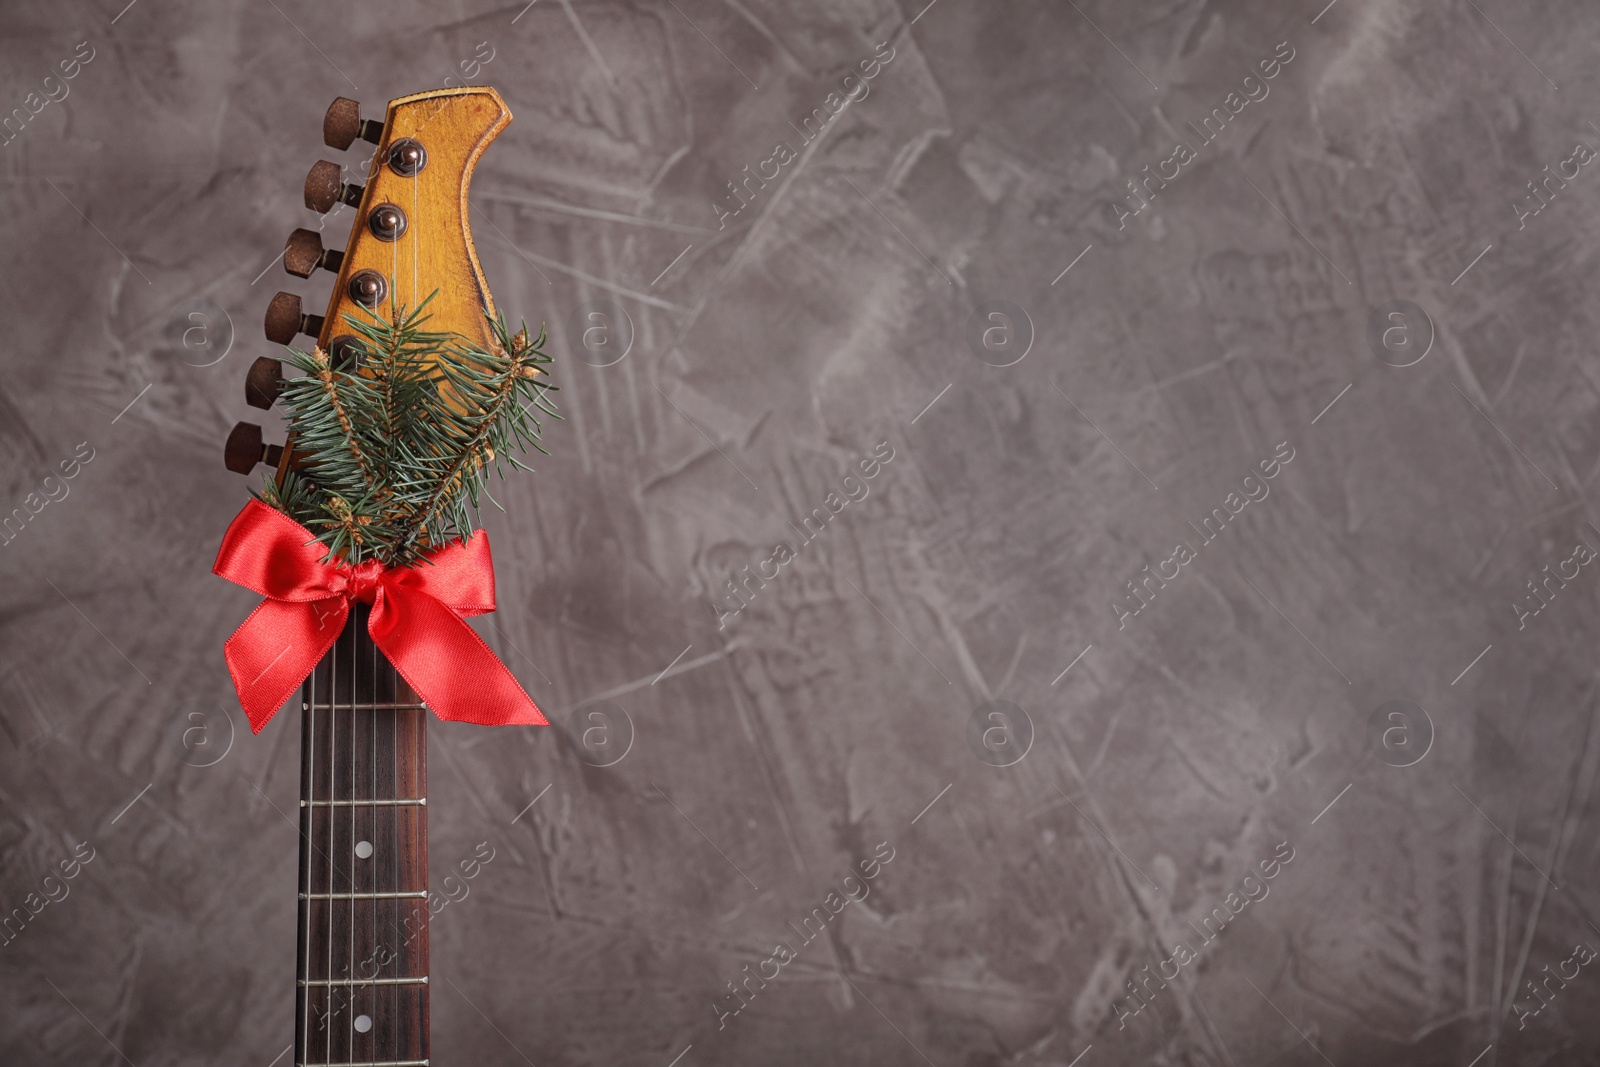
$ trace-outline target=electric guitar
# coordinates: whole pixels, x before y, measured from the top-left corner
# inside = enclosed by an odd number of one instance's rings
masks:
[[[354,603],[343,632],[303,686],[295,1064],[301,1067],[422,1067],[429,1063],[428,862],[425,786],[426,708],[368,636],[368,606]],[[390,101],[383,121],[363,118],[357,102],[339,97],[328,109],[322,129],[327,146],[342,150],[369,143],[375,148],[364,168],[317,161],[305,179],[304,203],[329,223],[353,208],[349,238],[343,251],[324,248],[319,229],[297,228],[289,237],[282,260],[287,272],[305,279],[319,269],[336,276],[325,314],[305,313],[300,296],[279,292],[264,317],[266,337],[282,345],[308,334],[339,368],[361,368],[362,348],[343,318],[397,303],[414,309],[429,296],[430,327],[488,347],[494,305],[471,239],[466,201],[471,174],[482,152],[512,118],[494,89],[470,86],[411,95]],[[225,464],[242,475],[265,463],[283,473],[296,465],[295,444],[265,445],[261,426],[240,422],[226,441]],[[262,356],[247,372],[247,403],[269,409],[285,378],[280,361]]]

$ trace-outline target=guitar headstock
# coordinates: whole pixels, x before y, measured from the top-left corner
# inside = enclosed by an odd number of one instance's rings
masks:
[[[276,344],[291,345],[299,334],[308,335],[341,366],[360,365],[360,342],[343,318],[399,305],[414,309],[430,295],[428,330],[455,333],[486,349],[494,342],[484,314],[496,311],[473,244],[468,217],[468,186],[479,156],[512,118],[508,108],[494,88],[468,86],[419,93],[390,101],[383,122],[362,118],[357,101],[338,97],[329,108],[322,127],[326,145],[343,151],[366,142],[376,147],[364,170],[318,160],[307,175],[304,191],[305,206],[324,216],[323,225],[349,207],[355,211],[344,251],[324,248],[319,230],[298,227],[288,239],[282,262],[287,272],[305,279],[320,269],[337,277],[324,314],[306,313],[299,295],[281,291],[272,298],[265,316],[265,337]],[[227,468],[246,475],[263,462],[283,470],[293,459],[293,449],[264,444],[261,427],[244,421],[235,426],[224,451]],[[262,356],[251,366],[246,379],[246,402],[266,410],[276,401],[284,369],[277,359]]]

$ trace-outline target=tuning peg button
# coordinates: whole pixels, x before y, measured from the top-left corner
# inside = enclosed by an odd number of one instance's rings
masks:
[[[257,424],[238,422],[230,433],[224,448],[224,461],[227,469],[236,473],[248,475],[261,463],[276,467],[281,459],[283,450],[281,445],[264,445],[262,428]]]
[[[291,234],[287,242],[283,261],[287,272],[306,279],[318,267],[337,274],[342,264],[343,253],[338,250],[324,248],[318,232],[305,228],[297,228]]]
[[[309,171],[304,186],[304,203],[310,209],[322,214],[332,210],[335,204],[342,202],[353,207],[359,206],[364,189],[362,185],[343,182],[341,169],[337,164],[318,160]]]
[[[254,362],[247,373],[245,384],[246,401],[249,405],[263,409],[270,409],[280,394],[284,378],[282,362],[269,357],[259,357]]]
[[[265,316],[264,325],[266,338],[274,343],[286,345],[292,342],[297,334],[304,333],[315,338],[321,334],[324,316],[302,313],[300,298],[294,294],[279,292],[271,300]]]
[[[382,140],[383,124],[377,120],[361,120],[359,103],[353,99],[338,97],[332,102],[325,115],[323,126],[324,140],[328,146],[341,150],[347,149],[358,137],[378,145]]]

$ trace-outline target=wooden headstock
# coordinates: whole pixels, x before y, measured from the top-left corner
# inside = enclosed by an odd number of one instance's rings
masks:
[[[303,278],[320,269],[336,274],[336,281],[324,315],[305,313],[300,296],[282,291],[273,297],[264,319],[267,339],[290,345],[298,334],[307,334],[337,362],[359,361],[359,343],[343,317],[401,304],[412,309],[431,294],[429,331],[454,332],[487,349],[493,341],[484,314],[494,314],[494,302],[473,245],[468,218],[468,186],[479,156],[513,117],[494,88],[468,86],[419,93],[390,101],[384,122],[361,119],[358,102],[341,97],[331,104],[324,121],[324,143],[344,151],[361,140],[377,146],[360,184],[346,180],[347,168],[322,160],[312,167],[305,182],[305,206],[332,219],[344,204],[355,209],[345,250],[325,249],[318,231],[298,228],[289,237],[283,260],[286,271]],[[263,444],[260,427],[240,422],[229,437],[224,459],[230,470],[248,474],[261,461],[283,468],[292,461],[293,449]],[[264,356],[253,364],[246,381],[246,402],[267,409],[276,399],[283,374],[280,362]]]

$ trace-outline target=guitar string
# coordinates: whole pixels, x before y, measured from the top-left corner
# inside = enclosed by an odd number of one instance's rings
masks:
[[[391,303],[391,316],[398,312],[400,295],[398,291],[399,273],[399,242],[397,241],[391,249],[391,268],[390,281]],[[401,999],[400,988],[397,986],[395,991],[396,1003],[396,1021],[392,1024],[395,1028],[395,1053],[392,1058],[396,1060],[400,1058],[398,1017]],[[397,744],[396,787],[397,795],[414,796],[414,791],[409,789],[403,794],[399,793],[400,787],[398,776],[398,746]],[[408,975],[413,969],[410,965],[410,949],[405,952],[406,971]],[[395,733],[398,741],[398,721],[395,722]],[[397,867],[397,878],[396,891],[400,891]],[[409,1017],[406,1024],[408,1031],[412,1024]],[[413,229],[413,242],[415,239],[415,234]],[[401,714],[396,710],[395,715]]]
[[[355,857],[354,853],[359,807],[353,804],[349,808],[348,824],[350,838],[344,861],[346,865],[349,899],[347,926],[348,947],[344,970],[346,979],[353,978],[351,968],[354,958],[356,914]],[[360,714],[356,709],[357,702],[361,620],[357,614],[352,611],[350,619],[357,624],[352,628],[351,701],[348,714],[350,722],[350,800],[357,800],[356,780],[357,768],[357,722]],[[346,1046],[347,1062],[354,1063],[355,1030],[354,1025],[356,986],[348,987],[344,1042]]]
[[[358,892],[376,892],[375,888],[367,877],[368,861],[375,853],[377,845],[374,825],[376,808],[369,804],[362,809],[362,833],[353,836],[358,841],[365,841],[373,847],[374,853],[363,859],[355,854],[355,846],[352,846],[353,866],[352,885],[359,885]],[[373,660],[368,694],[369,706],[362,716],[369,741],[375,747],[375,737],[370,731],[378,699],[377,684],[377,651],[374,643],[368,651]],[[371,1013],[371,987],[361,986],[363,1013],[368,1016],[369,1026],[366,1035],[361,1035],[359,1039],[369,1054],[362,1056],[363,1060],[375,1060],[370,1044],[374,1037]],[[379,901],[375,897],[368,900],[362,916],[363,943],[370,942],[370,936],[366,936]],[[364,799],[376,799],[375,777],[372,772],[373,762],[363,776]],[[352,907],[351,958],[353,967],[357,942],[355,915]],[[358,1037],[353,1033],[351,1057],[353,1061]],[[360,872],[354,871],[354,865],[359,860]]]
[[[349,625],[358,620],[353,608],[346,620],[343,637],[350,637],[350,700],[344,715],[354,728],[355,718],[355,678],[357,678],[357,661],[359,641],[355,637],[360,630],[360,625]],[[350,855],[355,841],[348,840],[355,837],[355,805],[345,805],[344,809],[349,817],[349,826],[350,832],[346,839],[346,846],[342,860],[346,866],[346,879],[350,878]],[[342,986],[344,990],[344,1002],[339,1007],[339,1012],[344,1018],[344,1033],[350,1034],[350,1016],[354,990]],[[330,864],[330,881],[338,881],[340,856],[338,852],[339,834],[334,832],[333,848],[327,849],[334,861]],[[350,736],[350,756],[345,758],[350,761],[350,790],[347,800],[355,800],[355,735]],[[339,901],[328,901],[328,936],[333,943],[333,913],[339,906]],[[346,1037],[339,1041],[346,1051],[346,1061],[349,1061],[350,1040]],[[328,1040],[333,1041],[334,1026],[328,1028]],[[329,1053],[328,1062],[333,1062],[333,1054]],[[356,902],[352,901],[349,906],[354,909]],[[339,723],[341,734],[344,723]],[[338,766],[338,760],[334,760],[334,766]],[[350,912],[350,917],[354,918],[354,912]],[[338,797],[338,792],[334,792],[334,797]],[[334,811],[338,811],[338,806],[334,806]],[[329,977],[333,977],[331,967]]]
[[[337,799],[336,757],[338,738],[337,721],[339,648],[344,638],[342,633],[333,645],[330,668],[330,694],[332,698],[329,717],[330,762],[329,769],[329,800]],[[334,892],[334,874],[336,849],[335,839],[338,805],[329,805],[328,810],[329,843],[327,852],[328,870],[328,894]],[[323,909],[327,933],[325,978],[333,978],[333,930],[332,926],[333,906],[330,898]],[[328,1017],[331,1013],[333,987],[327,985],[323,1029],[325,1033],[323,1063],[332,1063],[332,1027]]]
[[[397,805],[388,817],[394,821],[389,834],[389,867],[390,873],[389,888],[397,894],[400,889],[400,809]],[[400,1040],[397,1021],[400,1014],[400,1000],[397,990],[401,988],[396,985],[389,992],[389,1012],[384,1022],[389,1032],[386,1036],[393,1050],[388,1059],[400,1059]],[[400,797],[400,752],[397,745],[398,733],[395,729],[394,714],[387,718],[389,725],[389,750],[390,760],[394,761],[394,772],[390,778],[390,788],[396,797]],[[403,906],[399,904],[389,904],[389,916],[398,915]]]
[[[372,706],[368,713],[373,745],[369,781],[372,799],[377,797],[376,780],[377,752],[376,721],[376,705],[378,698],[378,651],[374,642],[370,650],[372,657],[372,683],[369,693],[369,702]],[[360,714],[355,707],[355,688],[353,684],[351,708],[352,797],[355,790],[356,718]],[[379,148],[374,153],[368,168],[368,184],[375,181],[383,165],[383,149]],[[368,905],[369,928],[373,931],[372,942],[376,942],[376,911],[380,903],[375,897]],[[355,900],[352,896],[350,915],[350,958],[354,960],[355,930]],[[350,1024],[350,1062],[354,1063],[356,1036],[354,1025],[354,1009],[352,1008]],[[353,894],[355,890],[354,852],[355,820],[352,816],[351,880]],[[372,837],[378,839],[376,811],[371,806],[367,810],[372,816],[371,820]],[[375,1007],[374,987],[368,986],[366,1000],[369,1006]],[[369,1025],[371,1047],[375,1050],[378,1036]],[[372,889],[377,890],[376,877]],[[373,840],[374,849],[380,843]],[[370,1058],[376,1060],[375,1052]]]
[[[365,841],[373,847],[374,853],[365,859],[355,856],[355,846],[352,846],[353,865],[359,862],[359,869],[354,871],[352,882],[360,892],[375,892],[368,876],[368,862],[375,854],[377,846],[374,822],[376,807],[369,805],[358,810],[362,812],[362,831],[354,837],[357,842]],[[378,700],[376,688],[376,644],[370,648],[373,658],[369,696],[369,706],[361,718],[369,746],[374,743],[370,728],[375,714],[373,707]],[[356,922],[352,920],[351,951],[351,967],[355,966],[356,945],[370,939],[365,936],[378,902],[377,898],[370,898],[362,912],[362,939],[356,936]],[[361,776],[365,799],[376,799],[375,781],[370,764]],[[370,1019],[366,1035],[372,1035],[371,987],[359,987],[362,995],[363,1013]],[[373,1036],[363,1035],[360,1041],[369,1052]],[[360,1057],[364,1060],[376,1060],[375,1056],[368,1054]],[[352,1037],[353,1050],[356,1039]]]
[[[354,779],[357,754],[354,735],[358,690],[360,642],[358,637],[360,630],[359,617],[353,606],[346,627],[350,640],[350,700],[345,711],[350,730],[348,759],[350,767],[348,799],[355,800]],[[344,1045],[348,1063],[353,1059],[352,1046],[353,1039],[354,987],[344,987],[346,996],[342,1012],[344,1019],[340,1041]],[[344,853],[347,883],[353,876],[353,838]],[[347,830],[352,836],[357,815],[357,808],[354,804],[345,806]],[[354,899],[350,898],[347,909],[347,938],[354,920]],[[344,978],[349,978],[347,954]],[[338,902],[330,902],[330,910],[338,906]],[[351,884],[344,892],[354,892]]]
[[[421,171],[410,178],[413,201],[412,217],[414,225],[411,231],[412,287],[410,300],[412,307],[416,306],[420,298],[420,246],[422,231],[420,215],[419,189],[421,180]],[[421,712],[407,711],[408,725],[412,726],[412,746],[415,752],[410,796],[422,796],[422,785],[421,776],[415,772],[423,758]],[[419,1006],[426,1002],[427,993],[425,989],[416,994]],[[413,1014],[421,1036],[421,1011]],[[427,884],[427,870],[425,864],[421,867],[424,889]],[[421,923],[426,924],[427,900],[425,896]],[[422,1054],[425,1050],[419,1042],[417,1049],[419,1058],[424,1058]],[[417,819],[425,819],[425,813],[418,812]]]
[[[389,1022],[394,1052],[392,1059],[400,1059],[400,987],[396,986],[390,992],[390,1011]],[[394,768],[395,796],[403,795],[400,791],[400,723],[394,718],[389,719],[390,736],[394,737]],[[390,857],[390,868],[394,874],[395,892],[400,888],[400,809],[395,810],[394,856]],[[410,963],[411,954],[404,940],[400,946],[405,952],[395,952],[395,956]],[[405,905],[396,904],[395,910],[396,915],[403,915]],[[406,971],[410,971],[410,966],[406,966]],[[402,930],[406,926],[401,922]]]
[[[362,621],[356,611],[349,616],[351,635],[351,698],[347,714],[349,721],[349,799],[357,800],[357,767],[360,754],[357,743],[360,664]],[[357,826],[363,810],[360,806],[352,804],[348,806],[348,840],[344,855],[348,893],[356,893],[356,859],[354,850]],[[341,1042],[345,1047],[348,1062],[354,1062],[356,1000],[358,987],[348,986]],[[353,978],[356,913],[356,900],[353,895],[349,898],[347,912],[347,952],[344,969],[346,979]]]
[[[344,713],[350,721],[350,725],[354,726],[355,691],[357,691],[358,665],[358,652],[360,624],[350,627],[349,620],[356,614],[354,608],[346,618],[347,640],[342,651],[341,662],[347,677],[346,685],[350,690],[349,708]],[[340,841],[344,841],[344,863],[346,867],[346,877],[349,877],[350,857],[355,855],[355,805],[343,805],[333,811],[344,811],[344,830],[338,830],[338,824],[334,824],[333,845],[328,851],[334,857],[332,873],[334,880],[338,880],[339,866],[338,851],[334,851]],[[346,989],[339,1008],[344,1016],[344,1029],[350,1033],[350,1014],[352,1010],[352,990]],[[332,1027],[328,1027],[328,1039],[336,1045],[346,1045],[346,1054],[349,1054],[349,1040],[340,1040]],[[355,767],[355,738],[353,732],[349,740],[349,754],[345,758],[349,761],[353,774]],[[328,933],[333,934],[333,911],[339,905],[331,901],[328,905]],[[338,945],[334,945],[334,958],[338,958]],[[355,800],[354,789],[347,798]],[[339,765],[338,757],[334,757],[333,766]],[[334,1062],[331,1053],[327,1062]],[[334,889],[338,889],[338,883],[334,882]]]
[[[414,230],[411,244],[412,251],[413,283],[411,298],[414,305],[419,298],[420,282],[419,280],[420,262],[419,248],[420,242],[420,228]],[[419,189],[421,172],[420,171],[411,178],[411,187],[413,194],[413,207],[412,218],[420,225],[420,196]]]
[[[408,935],[416,941],[409,941],[405,959],[407,975],[425,973],[419,966],[419,953],[425,944],[426,901],[423,897],[423,906],[419,909],[413,898],[409,898],[416,918],[416,928]],[[414,1000],[404,1001],[407,1037],[411,1040],[407,1051],[416,1050],[419,1054],[423,1051],[420,1006],[426,1003],[427,989],[421,987],[413,993]],[[409,757],[405,762],[407,796],[420,796],[417,769],[420,756],[414,725],[418,712],[407,710],[404,714],[407,728]],[[420,848],[423,832],[421,828],[426,817],[425,811],[419,807],[410,807],[412,859],[404,868],[411,873],[417,871],[423,854]],[[425,861],[421,867],[426,885]],[[397,721],[396,732],[398,737],[400,729]]]
[[[367,797],[374,799],[378,798],[376,767],[377,758],[376,707],[379,700],[378,679],[378,651],[375,642],[371,648],[372,663],[371,682],[369,693],[371,705],[366,715],[366,720],[371,752],[366,778]],[[363,862],[363,883],[367,892],[378,892],[376,878],[367,876],[376,867],[367,865],[368,860],[375,860],[380,836],[377,831],[377,806],[368,806],[366,810],[366,832],[362,838],[370,844],[374,851]],[[363,1002],[367,1009],[369,1024],[363,1043],[368,1053],[363,1059],[377,1060],[373,1050],[377,1040],[374,997],[375,987],[363,987]],[[381,904],[378,898],[373,898],[366,911],[365,943],[371,945],[376,939],[376,913]]]
[[[378,743],[376,705],[378,701],[379,654],[375,643],[372,648],[372,683],[370,692],[373,707],[368,714],[368,729],[371,742],[371,755],[367,784],[370,798],[379,798],[377,773]],[[375,852],[383,837],[378,832],[378,807],[368,807],[368,834],[365,838],[375,851],[368,858],[372,860],[371,877],[365,879],[368,891],[379,892]],[[377,1026],[374,987],[366,987],[364,999],[369,1009],[369,1037],[365,1039],[370,1053],[366,1059],[376,1060]],[[367,912],[367,944],[375,945],[377,938],[377,912],[382,903],[375,897]]]
[[[330,710],[330,799],[336,799],[336,790],[331,788],[337,773],[336,767],[338,739],[337,718],[331,713],[337,709],[338,647],[340,642],[336,642],[330,664],[330,686],[333,692],[333,706]],[[375,645],[372,649],[372,707],[365,709],[371,717],[369,724],[372,730],[372,768],[374,786],[378,756],[376,699],[378,670],[378,651]],[[356,799],[356,767],[355,763],[356,741],[355,672],[358,668],[357,658],[353,658],[351,667],[350,748],[352,758],[350,799]],[[334,892],[335,868],[331,856],[338,853],[335,845],[336,831],[337,805],[329,809],[329,893]],[[351,805],[350,816],[350,856],[345,861],[351,865],[348,879],[351,893],[356,893],[356,874],[353,861],[356,838],[356,809]],[[398,850],[399,828],[399,813],[397,809],[394,813],[393,852],[391,863],[395,883],[392,891],[399,891],[400,873]],[[399,796],[399,762],[398,723],[394,717],[396,711],[389,716],[391,735],[395,741],[392,754],[396,797]],[[391,1020],[391,1043],[395,1050],[394,1059],[399,1058],[399,1034],[397,1025],[400,1006],[401,989],[397,986],[392,990],[395,1019]],[[352,895],[349,912],[349,946],[346,971],[348,977],[352,977],[349,964],[354,962],[356,916],[355,899]],[[413,311],[420,287],[420,255],[416,240],[412,242],[413,284],[411,295]],[[326,910],[328,933],[328,976],[333,977],[333,943],[334,933],[332,921],[333,908],[332,901]],[[347,1044],[350,1058],[347,1062],[354,1063],[355,1048],[354,1027],[354,1008],[352,1002],[350,1009],[351,1036]],[[398,242],[392,250],[391,279],[397,280],[399,275],[399,249]],[[407,715],[413,726],[413,749],[420,747],[420,724],[408,710]],[[418,182],[413,181],[413,219],[417,217],[420,205]],[[325,1062],[331,1062],[333,1030],[329,1025],[326,1046]],[[368,913],[369,928],[373,930],[372,941],[376,941],[377,920],[374,913]],[[391,284],[391,308],[395,306],[398,299],[397,285]],[[356,634],[352,631],[352,654],[359,643]],[[374,159],[373,173],[382,167],[381,159]],[[414,754],[411,777],[415,778],[416,763]],[[426,920],[425,915],[419,922],[419,932]],[[308,861],[308,888],[310,883],[310,866]],[[418,818],[420,813],[412,813],[412,818]],[[420,1012],[417,1017],[414,1021],[420,1022]],[[308,901],[308,911],[312,902]],[[308,925],[308,944],[310,934]],[[410,790],[408,796],[416,790]]]
[[[355,763],[358,757],[355,745],[355,728],[357,687],[355,683],[360,667],[360,615],[353,604],[342,632],[333,644],[331,692],[334,704],[328,719],[328,734],[331,740],[328,756],[328,799],[337,800],[339,733],[337,711],[339,706],[339,652],[349,636],[350,662],[350,702],[346,712],[350,719],[350,800],[355,801]],[[328,971],[325,976],[333,980],[333,914],[338,904],[333,898],[334,876],[338,867],[338,829],[339,805],[329,805],[328,811]],[[350,814],[349,853],[345,858],[350,897],[349,917],[347,921],[349,937],[344,977],[354,982],[355,944],[355,826],[358,805],[345,805]],[[344,1007],[346,1016],[346,1063],[355,1061],[355,985],[347,985]],[[325,1064],[333,1063],[333,1025],[327,1025]],[[333,985],[328,985],[328,1008],[333,1008]],[[373,177],[373,170],[368,165],[368,183]]]
[[[307,733],[307,742],[304,747],[305,775],[306,780],[303,796],[306,801],[315,800],[315,745],[317,700],[314,673],[310,683],[308,706],[309,722],[303,727]],[[305,921],[301,979],[309,979],[311,971],[311,899],[314,849],[306,853],[304,891],[306,898],[303,905]],[[300,990],[302,1008],[297,1057],[301,1065],[310,1061],[310,1043],[309,1015],[311,1008],[311,986],[302,986]],[[315,807],[308,804],[306,810],[305,838],[307,842],[314,841]]]

